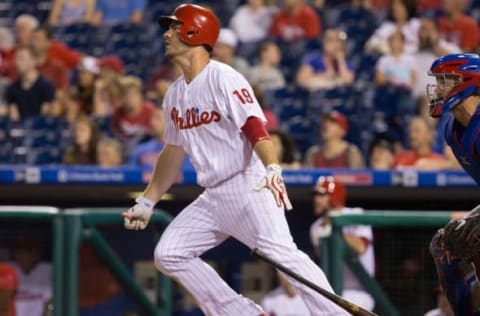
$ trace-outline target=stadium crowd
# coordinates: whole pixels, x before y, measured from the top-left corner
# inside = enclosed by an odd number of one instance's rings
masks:
[[[264,0],[233,0],[224,2],[208,1],[199,2],[217,13],[223,26],[213,53],[214,58],[230,65],[244,75],[255,88],[256,95],[268,119],[268,125],[285,168],[313,167],[370,168],[376,169],[413,168],[422,170],[459,168],[442,137],[443,124],[429,119],[426,91],[428,67],[436,57],[449,53],[479,51],[480,35],[477,21],[480,14],[478,0],[352,0],[348,1]],[[151,166],[162,147],[164,114],[161,108],[162,99],[169,85],[180,73],[164,57],[162,32],[155,22],[158,15],[170,13],[181,1],[86,0],[18,1],[8,0],[0,6],[0,69],[0,162],[4,164],[46,164],[97,165],[101,167],[132,166]],[[190,162],[186,161],[184,167],[191,168]]]

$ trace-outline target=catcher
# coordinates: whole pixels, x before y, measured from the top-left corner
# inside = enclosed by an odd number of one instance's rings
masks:
[[[462,166],[479,185],[480,182],[480,56],[475,54],[451,54],[439,58],[433,62],[428,75],[436,77],[436,85],[428,85],[427,89],[430,105],[430,114],[433,118],[448,115],[445,131],[445,139],[457,159]],[[431,241],[430,250],[435,262],[441,284],[446,294],[452,309],[457,316],[480,316],[480,205],[463,217],[453,220],[437,232]]]

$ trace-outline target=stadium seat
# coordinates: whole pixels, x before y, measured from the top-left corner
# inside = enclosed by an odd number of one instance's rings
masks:
[[[26,162],[32,165],[46,165],[57,164],[62,161],[62,152],[60,148],[53,146],[47,146],[40,148],[34,149],[29,151]]]

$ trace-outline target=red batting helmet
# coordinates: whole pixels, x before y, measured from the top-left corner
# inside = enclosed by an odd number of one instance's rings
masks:
[[[317,181],[313,191],[316,194],[328,194],[330,198],[330,207],[335,208],[339,208],[345,206],[346,202],[346,191],[345,186],[341,183],[337,181],[331,176],[320,176]]]
[[[182,4],[176,8],[171,16],[161,16],[158,21],[158,22],[163,28],[168,29],[172,23],[176,23],[180,24],[179,34],[180,40],[189,45],[207,45],[211,48],[213,48],[216,42],[220,28],[220,23],[218,18],[210,11],[200,6],[192,4]]]

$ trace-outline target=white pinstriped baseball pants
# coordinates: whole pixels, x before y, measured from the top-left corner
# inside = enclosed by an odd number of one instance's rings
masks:
[[[165,274],[175,278],[192,294],[206,315],[213,316],[258,316],[264,311],[252,301],[238,294],[226,284],[214,270],[198,257],[205,252],[221,243],[230,236],[235,238],[251,248],[257,247],[273,259],[329,291],[333,291],[321,269],[305,254],[298,249],[291,236],[285,216],[284,211],[276,206],[272,193],[265,189],[256,193],[253,188],[258,184],[264,175],[250,170],[236,176],[217,187],[207,189],[175,218],[166,229],[156,247],[154,255],[156,267]],[[348,315],[345,311],[302,284],[290,278],[289,279],[298,289],[312,315],[321,316]]]

